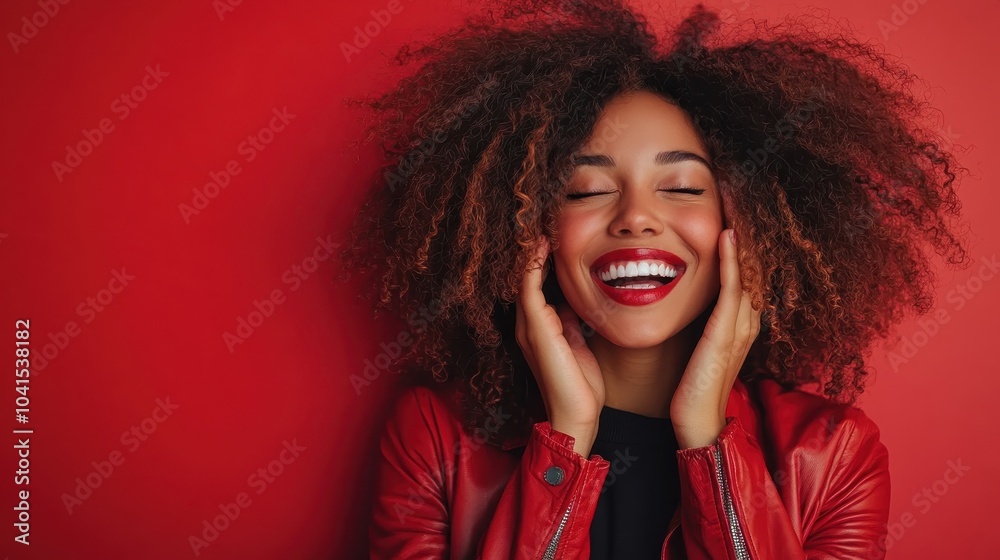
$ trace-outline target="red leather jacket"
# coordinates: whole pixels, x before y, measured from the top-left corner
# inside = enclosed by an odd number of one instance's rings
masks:
[[[744,383],[737,379],[726,407],[727,424],[714,445],[677,452],[682,497],[662,548],[662,559],[720,560],[883,559],[890,493],[887,450],[879,440],[879,429],[861,410],[798,390],[786,390],[770,379]],[[590,554],[589,531],[598,498],[612,464],[595,453],[588,460],[573,451],[573,437],[553,430],[548,421],[534,422],[529,434],[497,444],[487,443],[482,432],[472,435],[462,429],[458,405],[451,391],[418,387],[407,389],[401,396],[381,438],[374,508],[369,532],[371,559],[588,559]]]

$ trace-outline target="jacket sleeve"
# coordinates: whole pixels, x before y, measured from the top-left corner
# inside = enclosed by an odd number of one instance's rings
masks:
[[[428,415],[415,390],[402,393],[382,432],[376,466],[375,497],[369,528],[369,547],[371,560],[403,558],[421,560],[440,560],[448,557],[449,551],[447,502],[444,495],[440,463],[435,450],[436,438],[427,438],[427,431],[435,429],[433,424],[427,421]]]
[[[535,423],[519,463],[506,483],[477,549],[476,558],[488,560],[537,559],[589,559],[589,528],[610,464],[598,455],[585,459],[573,451],[574,437],[551,429],[549,421]],[[375,559],[441,560],[450,557],[450,517],[443,462],[440,451],[443,447],[434,408],[418,389],[403,393],[387,422],[380,443],[376,471],[375,498],[369,530],[370,558]]]
[[[548,420],[534,424],[519,465],[506,485],[477,552],[477,560],[544,559],[590,559],[590,527],[610,463],[595,453],[588,460],[573,451],[575,440],[572,436],[552,429]]]
[[[875,560],[884,558],[884,542],[889,505],[888,450],[880,443],[878,428],[858,410],[847,417],[830,441],[839,443],[829,473],[829,486],[812,525],[804,535],[797,534],[765,462],[763,454],[756,440],[745,432],[737,417],[729,417],[716,443],[710,446],[678,450],[678,464],[681,481],[681,527],[688,560],[761,560],[779,558],[786,560]]]

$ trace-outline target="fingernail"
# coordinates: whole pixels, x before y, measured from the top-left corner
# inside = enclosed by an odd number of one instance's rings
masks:
[[[736,234],[735,229],[730,229],[729,234],[730,239],[734,244],[736,241]]]

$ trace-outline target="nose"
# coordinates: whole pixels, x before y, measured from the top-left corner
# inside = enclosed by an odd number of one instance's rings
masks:
[[[614,236],[652,236],[659,235],[664,229],[662,217],[657,215],[655,193],[651,195],[640,192],[640,189],[623,189],[623,194],[619,200],[619,207],[613,220],[609,225],[609,233]]]

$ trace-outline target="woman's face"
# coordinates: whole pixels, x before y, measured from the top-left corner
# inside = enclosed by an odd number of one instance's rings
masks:
[[[565,186],[557,221],[559,246],[553,253],[554,268],[560,289],[575,312],[607,340],[621,347],[644,348],[657,345],[674,336],[706,310],[720,290],[718,240],[725,223],[721,196],[707,163],[708,155],[684,111],[653,92],[641,91],[617,96],[607,104],[590,137],[575,156],[575,167]]]

